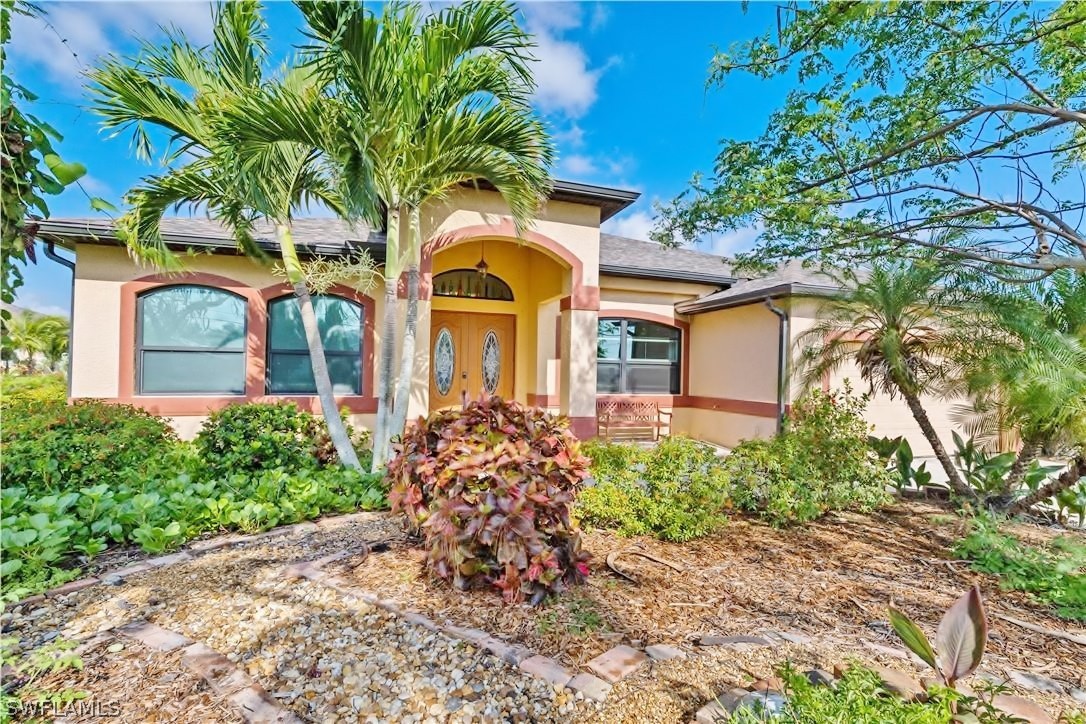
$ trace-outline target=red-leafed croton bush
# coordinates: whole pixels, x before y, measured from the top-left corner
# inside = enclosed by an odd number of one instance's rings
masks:
[[[471,402],[465,409],[436,412],[408,429],[389,466],[392,510],[404,513],[410,528],[423,536],[428,553],[425,565],[436,575],[462,589],[495,585],[510,604],[526,598],[535,604],[588,576],[587,553],[581,550],[580,533],[570,516],[576,493],[588,475],[588,462],[564,420],[498,397]]]

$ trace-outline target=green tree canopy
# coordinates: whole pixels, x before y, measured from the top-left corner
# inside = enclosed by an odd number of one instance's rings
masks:
[[[805,257],[838,264],[862,262],[887,254],[918,255],[934,249],[999,275],[1019,279],[1047,274],[1058,268],[1086,268],[1084,161],[1086,157],[1086,3],[900,3],[820,2],[779,9],[779,28],[714,57],[709,84],[721,85],[737,73],[795,78],[794,87],[756,140],[724,140],[711,177],[695,177],[690,189],[661,210],[662,219],[655,233],[663,241],[755,225],[763,229],[757,249],[739,259],[752,264]]]

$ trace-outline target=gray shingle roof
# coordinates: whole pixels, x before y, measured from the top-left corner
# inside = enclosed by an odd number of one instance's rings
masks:
[[[735,281],[721,257],[699,251],[666,248],[654,242],[631,239],[602,233],[600,241],[600,272],[604,274],[654,279],[690,281],[721,286]],[[330,255],[341,253],[346,249],[366,249],[375,259],[384,260],[384,232],[376,232],[363,225],[350,226],[341,220],[332,218],[301,218],[294,221],[293,227],[295,242],[302,251]],[[171,217],[162,219],[162,233],[165,240],[174,245],[233,249],[235,245],[230,233],[217,221],[195,217]],[[83,218],[48,219],[40,223],[39,235],[43,238],[62,241],[75,239],[108,242],[117,240],[110,220]],[[270,251],[275,251],[274,230],[269,224],[257,226],[257,242]]]
[[[655,242],[638,240],[601,233],[600,238],[600,274],[701,282],[718,286],[733,283],[736,279],[722,257],[704,252],[687,249],[665,247]]]

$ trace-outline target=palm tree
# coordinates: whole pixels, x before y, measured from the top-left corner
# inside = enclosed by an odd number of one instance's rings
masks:
[[[873,389],[903,398],[946,474],[951,488],[962,497],[973,497],[973,492],[960,475],[933,426],[920,400],[923,395],[942,392],[951,378],[951,364],[963,341],[959,330],[967,312],[950,298],[957,288],[951,268],[932,261],[912,262],[879,262],[861,279],[853,276],[846,291],[822,303],[818,323],[800,337],[808,384],[816,384],[822,377],[849,362],[856,362],[862,379]]]
[[[165,132],[172,139],[164,173],[146,178],[125,197],[132,207],[117,224],[132,254],[169,270],[181,269],[179,258],[163,243],[159,222],[168,208],[202,208],[230,229],[241,249],[252,257],[267,260],[253,237],[256,222],[264,220],[274,227],[284,270],[298,301],[322,411],[341,462],[351,467],[361,467],[336,406],[313,305],[292,233],[292,216],[310,203],[321,202],[349,220],[376,213],[375,199],[366,195],[367,185],[345,185],[337,160],[321,152],[319,144],[287,141],[276,137],[271,128],[258,140],[239,146],[229,129],[230,109],[264,93],[272,80],[306,102],[302,112],[322,118],[323,91],[314,75],[303,69],[289,67],[279,79],[265,79],[263,70],[268,61],[267,30],[258,2],[247,0],[222,4],[213,11],[214,39],[209,49],[193,47],[182,35],[171,33],[163,46],[144,45],[136,58],[110,57],[90,73],[95,110],[104,117],[103,126],[118,133],[131,129],[138,156],[151,159],[152,142],[148,126]],[[355,168],[356,179],[365,169]]]
[[[58,366],[68,351],[70,323],[66,317],[58,316],[50,316],[46,318],[46,339],[41,353],[47,364],[50,372],[55,372]]]
[[[485,180],[503,196],[518,230],[524,229],[547,195],[553,148],[543,124],[532,114],[531,39],[517,24],[512,3],[469,0],[424,17],[420,4],[385,3],[380,18],[354,3],[299,2],[314,43],[309,49],[316,66],[335,88],[333,94],[343,107],[355,109],[365,131],[346,126],[359,156],[368,159],[375,191],[387,208],[383,334],[379,376],[378,417],[374,440],[374,470],[384,464],[390,438],[404,431],[415,355],[418,308],[419,265],[422,247],[420,209],[464,184]],[[392,390],[397,286],[402,271],[407,271],[407,305],[398,382]]]
[[[964,360],[966,389],[974,396],[974,409],[984,414],[980,420],[995,419],[1018,431],[1023,443],[1004,485],[1002,503],[1008,504],[1019,513],[1075,484],[1077,477],[1071,473],[1085,465],[1082,446],[1086,438],[1086,273],[1064,270],[1032,285],[996,291],[983,299],[996,333]],[[1067,475],[1012,504],[1012,499],[1031,463],[1045,450],[1064,450],[1077,448],[1078,452]]]

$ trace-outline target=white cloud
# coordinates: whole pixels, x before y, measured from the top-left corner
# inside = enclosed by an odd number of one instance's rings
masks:
[[[602,227],[605,232],[620,236],[634,239],[649,240],[649,234],[654,226],[654,217],[647,211],[634,211],[613,218],[604,223]]]
[[[594,33],[605,27],[610,17],[610,10],[604,2],[595,2],[592,14],[589,24],[590,31]]]
[[[579,148],[584,145],[585,137],[585,131],[574,121],[567,130],[556,131],[552,134],[555,141],[560,144],[567,144],[573,148]]]
[[[537,44],[535,54],[538,60],[533,69],[537,87],[535,98],[537,106],[545,113],[561,113],[571,118],[582,117],[596,101],[599,77],[610,67],[619,62],[618,58],[609,58],[602,66],[594,67],[582,45],[561,37],[568,31],[581,27],[583,21],[581,5],[570,2],[530,2],[521,5],[527,28],[534,36]]]
[[[572,176],[582,177],[595,175],[598,171],[596,164],[590,157],[578,154],[573,154],[562,159],[559,165],[563,172]]]
[[[12,40],[9,46],[10,58],[16,69],[24,75],[31,69],[41,68],[53,82],[69,87],[78,87],[83,83],[82,71],[93,65],[100,56],[117,51],[121,39],[148,38],[158,35],[160,26],[172,27],[183,32],[194,44],[204,44],[211,39],[211,5],[203,2],[142,2],[51,2],[42,5],[47,15],[43,18],[14,15],[12,25]]]

